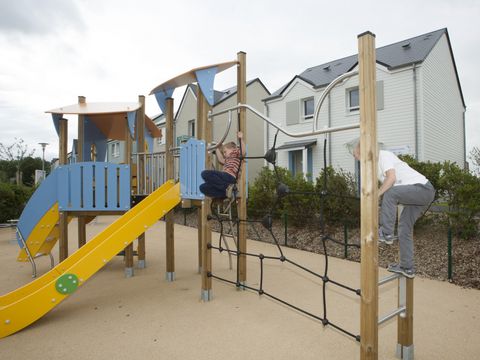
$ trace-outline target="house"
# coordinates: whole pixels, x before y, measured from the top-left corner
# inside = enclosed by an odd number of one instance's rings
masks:
[[[197,136],[197,127],[196,123],[197,107],[196,102],[198,89],[196,84],[190,84],[186,89],[181,101],[175,117],[175,134],[174,138],[178,146],[189,138]],[[260,119],[251,112],[247,111],[247,134],[247,151],[249,156],[263,156],[265,152],[265,142],[266,142],[264,121]],[[247,104],[259,111],[263,113],[264,107],[262,100],[271,94],[260,79],[256,78],[247,82]],[[220,91],[214,91],[214,104],[212,110],[213,114],[237,105],[236,86]],[[212,120],[213,137],[213,141],[220,141],[226,130],[228,122],[228,114],[222,114]],[[265,164],[262,160],[248,160],[248,164],[247,168],[249,181],[253,181]],[[231,127],[225,142],[232,141],[236,141],[237,123],[235,113],[233,113]]]
[[[383,148],[392,150],[398,154],[410,154],[421,161],[441,162],[449,160],[463,167],[466,161],[465,136],[465,104],[447,29],[445,28],[378,48],[376,52],[377,108],[377,138]],[[323,91],[329,83],[342,74],[358,69],[357,54],[307,69],[265,99],[266,112],[270,118],[291,133],[311,131],[313,127],[313,114]],[[301,139],[292,139],[280,133],[277,140],[278,164],[296,173],[312,174],[315,179],[323,167],[324,141],[326,136],[326,164],[352,172],[356,171],[356,163],[344,145],[359,135],[359,130],[355,129],[321,136],[312,136]],[[357,75],[334,87],[326,99],[321,109],[317,129],[359,123],[359,96]],[[268,140],[266,148],[272,147],[275,133],[271,126],[266,126]]]

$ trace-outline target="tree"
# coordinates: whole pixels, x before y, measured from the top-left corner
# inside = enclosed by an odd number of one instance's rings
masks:
[[[0,160],[5,160],[14,162],[16,167],[16,180],[18,186],[22,183],[21,176],[21,169],[23,161],[26,157],[30,157],[34,154],[35,150],[29,150],[27,145],[22,138],[15,138],[15,142],[10,145],[5,145],[2,143],[0,143]]]
[[[475,147],[471,150],[470,154],[470,158],[473,164],[473,170],[472,170],[476,175],[480,175],[480,148],[476,147]]]

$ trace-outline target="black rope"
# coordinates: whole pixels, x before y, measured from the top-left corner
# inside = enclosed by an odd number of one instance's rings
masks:
[[[323,189],[319,192],[290,192],[287,186],[285,193],[279,194],[277,186],[277,195],[273,207],[270,209],[267,220],[239,219],[238,212],[235,221],[238,235],[241,222],[246,222],[254,224],[259,222],[267,228],[280,255],[276,256],[249,253],[240,251],[238,242],[235,250],[224,249],[221,245],[220,240],[218,248],[208,243],[208,248],[217,250],[221,252],[225,251],[229,254],[236,256],[237,262],[236,281],[234,281],[217,276],[209,271],[208,276],[221,281],[232,284],[238,287],[256,292],[260,295],[266,295],[272,299],[313,318],[321,321],[323,326],[328,325],[353,338],[357,341],[360,341],[360,336],[354,334],[331,322],[327,316],[327,282],[331,284],[360,295],[360,290],[356,289],[333,280],[328,277],[328,257],[327,241],[344,246],[361,247],[357,244],[346,244],[337,240],[326,234],[326,228],[324,211],[325,205],[325,197],[336,195],[328,194],[327,187],[327,171],[326,152],[327,140],[325,137],[323,151],[324,168],[323,175]],[[322,275],[289,259],[285,256],[279,243],[272,229],[271,219],[283,196],[288,196],[290,195],[311,195],[320,196],[320,215],[319,224],[322,244],[325,260],[324,270]],[[264,264],[266,260],[274,260],[288,263],[318,278],[322,281],[322,290],[323,316],[319,316],[303,309],[273,295],[264,290]],[[240,283],[240,269],[239,262],[241,256],[248,256],[258,258],[260,266],[260,274],[259,289]],[[278,185],[282,184],[276,164],[276,156],[271,156],[275,149],[278,132],[274,136],[274,142],[272,147],[269,151],[270,153],[268,161],[272,164]],[[260,156],[248,157],[242,155],[242,141],[241,138],[239,142],[240,156],[240,163],[236,176],[237,182],[241,168],[243,159],[267,159],[267,154],[261,158]],[[224,234],[224,229],[223,222],[227,221],[214,211],[212,204],[212,212],[215,218],[220,224],[220,239]],[[358,198],[350,196],[339,195],[338,197],[358,200]],[[233,191],[235,203],[237,199],[237,191]],[[240,121],[238,117],[238,127],[240,130]],[[230,215],[229,221],[233,221]]]

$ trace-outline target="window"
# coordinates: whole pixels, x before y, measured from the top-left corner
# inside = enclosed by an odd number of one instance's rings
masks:
[[[302,117],[304,121],[310,120],[313,119],[314,111],[314,97],[302,100]]]
[[[304,151],[300,150],[289,151],[289,169],[293,176],[303,173],[303,152]]]
[[[116,142],[112,144],[111,151],[112,157],[116,158],[119,157],[120,153],[119,145],[121,145],[117,142]]]
[[[157,143],[158,145],[162,145],[165,144],[166,139],[165,135],[166,136],[165,132],[166,132],[165,128],[161,128],[162,136],[158,138],[157,139]]]
[[[347,110],[351,112],[360,110],[359,109],[359,91],[358,87],[356,87],[347,90]]]
[[[195,119],[188,121],[188,135],[191,137],[195,137]]]

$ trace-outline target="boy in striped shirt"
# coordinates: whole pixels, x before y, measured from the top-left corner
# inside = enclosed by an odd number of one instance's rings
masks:
[[[205,182],[200,185],[200,191],[207,196],[213,198],[221,198],[230,197],[234,184],[236,184],[242,156],[245,156],[245,145],[243,141],[243,133],[239,131],[237,135],[241,143],[242,155],[240,155],[240,148],[233,142],[228,143],[216,149],[216,153],[218,160],[223,166],[223,170],[206,170],[202,171],[201,176]]]

